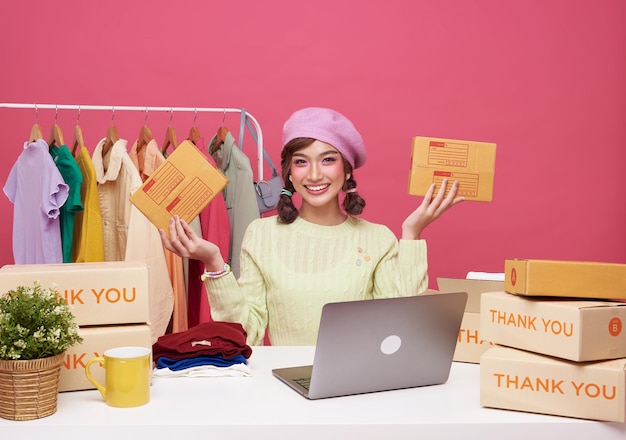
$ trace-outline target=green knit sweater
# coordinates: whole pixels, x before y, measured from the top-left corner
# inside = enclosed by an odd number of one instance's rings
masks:
[[[315,345],[323,304],[330,302],[417,295],[428,288],[426,244],[424,240],[398,240],[388,227],[352,217],[338,226],[321,226],[298,218],[291,224],[280,224],[274,216],[255,220],[247,228],[242,244],[240,277],[238,281],[233,274],[205,281],[213,320],[240,322],[247,332],[249,345],[262,345],[266,329],[272,345]]]

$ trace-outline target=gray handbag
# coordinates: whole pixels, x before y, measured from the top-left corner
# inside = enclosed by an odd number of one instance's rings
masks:
[[[265,149],[263,147],[263,157],[268,164],[271,170],[271,177],[266,180],[261,180],[253,182],[255,190],[258,207],[261,214],[275,209],[279,200],[283,184],[282,179]],[[239,144],[239,148],[243,151],[243,145],[244,127],[247,126],[250,133],[256,144],[258,144],[258,138],[252,126],[246,116],[245,109],[241,109],[241,114]]]

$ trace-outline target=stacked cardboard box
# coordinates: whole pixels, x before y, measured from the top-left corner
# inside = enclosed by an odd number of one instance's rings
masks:
[[[459,334],[453,360],[458,362],[479,363],[481,355],[494,344],[490,341],[486,340],[480,332],[480,320],[481,298],[485,292],[502,291],[505,282],[500,281],[473,279],[437,278],[439,292],[446,293],[464,291],[468,293],[468,299]]]
[[[148,267],[146,263],[134,262],[104,262],[95,263],[36,264],[32,265],[7,265],[0,268],[0,291],[4,292],[15,288],[20,285],[29,285],[37,281],[44,287],[55,287],[65,298],[72,308],[83,342],[67,350],[61,371],[59,391],[70,391],[96,388],[86,378],[84,370],[87,361],[93,357],[100,356],[109,348],[132,345],[152,348],[149,321]],[[92,368],[92,373],[96,379],[104,383],[104,368]]]
[[[626,331],[622,328],[626,318],[626,302],[617,300],[626,297],[626,265],[538,260],[506,260],[505,265],[505,291],[482,294],[480,328],[482,336],[496,344],[482,355],[480,361],[480,398],[482,406],[597,420],[626,422]]]

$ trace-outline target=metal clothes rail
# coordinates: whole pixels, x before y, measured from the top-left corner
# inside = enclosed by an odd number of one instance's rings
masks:
[[[113,113],[117,111],[140,111],[148,113],[151,112],[168,112],[172,113],[177,112],[208,113],[239,113],[240,115],[244,112],[247,119],[251,121],[256,132],[257,144],[258,180],[263,180],[263,139],[261,127],[256,118],[244,109],[235,108],[199,107],[176,107],[154,106],[100,105],[55,104],[21,103],[0,103],[0,108],[27,109],[32,109],[37,111],[39,109],[66,110],[89,111],[109,111]]]

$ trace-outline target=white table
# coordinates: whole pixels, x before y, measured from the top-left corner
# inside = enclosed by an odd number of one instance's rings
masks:
[[[125,409],[108,407],[96,390],[60,393],[57,413],[45,418],[23,422],[0,419],[0,439],[99,439],[116,440],[129,438],[138,439],[276,439],[286,438],[313,439],[466,439],[589,439],[599,440],[626,439],[626,424],[601,422],[502,410],[482,408],[479,403],[479,365],[454,362],[448,382],[442,385],[312,401],[305,399],[272,376],[272,368],[312,363],[314,347],[255,347],[249,362],[254,377],[218,378],[155,378],[151,391],[151,403],[141,407]]]

